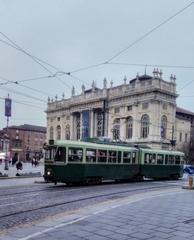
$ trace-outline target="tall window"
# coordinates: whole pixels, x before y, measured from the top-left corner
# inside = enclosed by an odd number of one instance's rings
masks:
[[[57,140],[60,140],[61,138],[61,126],[58,125],[56,131],[57,129]]]
[[[179,137],[179,141],[182,142],[182,132],[180,132]]]
[[[143,138],[147,138],[149,134],[149,116],[146,114],[142,116],[141,121],[141,137]]]
[[[120,139],[120,119],[115,119],[113,123],[113,139],[116,140]]]
[[[188,140],[188,135],[189,134],[185,133],[185,141],[187,144]]]
[[[103,134],[103,113],[101,112],[97,112],[97,132],[96,133],[97,137],[101,137]]]
[[[54,131],[53,127],[50,127],[50,139],[54,139]],[[29,140],[29,142],[30,142],[30,141]],[[29,143],[28,142],[28,144],[29,144]]]
[[[81,125],[80,118],[80,114],[76,116],[76,131],[77,129],[76,137],[78,141],[80,138],[80,123]]]
[[[167,118],[164,114],[161,119],[161,136],[162,138],[166,138],[167,136]]]
[[[128,117],[126,120],[126,138],[128,139],[132,138],[133,132],[133,118],[132,117]]]
[[[65,130],[65,139],[70,140],[70,126],[71,125],[67,124]]]

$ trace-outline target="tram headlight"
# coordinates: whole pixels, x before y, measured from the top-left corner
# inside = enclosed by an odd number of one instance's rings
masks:
[[[47,171],[47,175],[50,176],[51,175],[51,171]]]

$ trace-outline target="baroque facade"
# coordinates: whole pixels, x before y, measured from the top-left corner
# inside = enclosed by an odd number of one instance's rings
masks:
[[[75,96],[75,90],[73,86],[71,97],[66,99],[56,100],[48,99],[48,106],[46,111],[47,115],[47,139],[67,139],[76,140],[89,137],[96,137],[105,136],[112,139],[118,140],[118,139],[132,143],[145,144],[157,148],[169,148],[171,143],[175,143],[178,131],[176,121],[176,99],[178,96],[176,92],[176,77],[171,74],[169,82],[162,78],[162,71],[158,71],[158,69],[154,69],[152,76],[146,74],[139,76],[138,73],[135,78],[128,81],[126,77],[123,80],[123,84],[114,87],[112,80],[108,88],[106,77],[103,82],[103,88],[97,88],[94,80],[91,89],[86,90],[83,84],[81,94]],[[190,126],[186,126],[186,131],[188,131],[188,142],[189,140]]]

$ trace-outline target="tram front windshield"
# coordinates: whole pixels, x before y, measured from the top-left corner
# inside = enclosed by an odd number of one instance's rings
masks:
[[[57,150],[57,147],[48,147],[45,151],[45,160],[54,160],[55,155]]]

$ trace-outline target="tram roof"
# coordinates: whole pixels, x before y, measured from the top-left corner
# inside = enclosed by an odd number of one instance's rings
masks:
[[[140,148],[140,150],[144,152],[152,153],[161,154],[159,153],[166,154],[180,155],[184,156],[184,153],[179,151],[167,150],[153,149],[144,149]]]
[[[64,140],[57,140],[55,141],[54,141],[53,145],[56,146],[64,146],[64,145],[80,147],[97,148],[103,149],[118,150],[124,150],[126,151],[128,149],[132,150],[136,150],[137,151],[138,149],[134,147],[126,146],[111,145],[107,144],[102,144],[86,142],[80,141]]]

